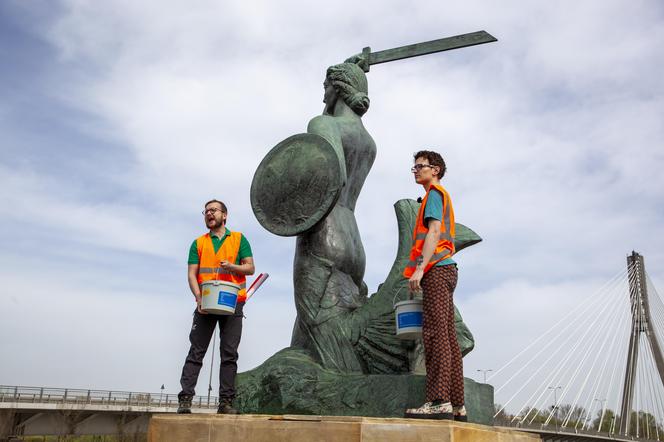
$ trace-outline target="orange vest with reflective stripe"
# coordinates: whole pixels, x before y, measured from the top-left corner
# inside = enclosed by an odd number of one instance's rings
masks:
[[[406,266],[403,274],[406,278],[410,278],[414,272],[418,262],[418,257],[421,260],[423,246],[428,230],[424,223],[424,212],[429,194],[434,188],[441,193],[443,201],[443,212],[441,222],[441,231],[439,239],[433,254],[424,270],[425,273],[438,262],[452,256],[455,251],[454,243],[455,229],[454,213],[449,195],[443,187],[437,184],[431,184],[430,188],[427,192],[421,203],[413,233],[413,243],[410,254],[409,261]]]
[[[220,280],[230,282],[240,286],[240,290],[238,293],[238,302],[244,302],[246,299],[246,279],[245,275],[238,275],[225,270],[220,267],[220,262],[225,260],[235,265],[239,252],[242,234],[239,232],[231,232],[225,239],[218,250],[215,254],[211,237],[208,233],[197,238],[196,242],[199,258],[199,268],[197,277],[199,285],[208,280]]]

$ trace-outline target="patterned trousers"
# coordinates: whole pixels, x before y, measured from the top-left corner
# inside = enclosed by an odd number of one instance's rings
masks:
[[[453,406],[459,406],[464,404],[464,386],[462,358],[456,335],[454,316],[453,293],[457,283],[458,274],[456,265],[433,266],[424,276],[421,282],[424,296],[423,301],[423,341],[425,352],[426,376],[426,401],[442,400],[444,402],[451,402]]]

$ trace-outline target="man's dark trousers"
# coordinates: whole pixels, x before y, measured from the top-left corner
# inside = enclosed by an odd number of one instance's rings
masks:
[[[195,392],[195,388],[205,354],[207,350],[217,322],[220,330],[220,354],[221,358],[219,380],[219,401],[232,401],[235,396],[235,379],[237,371],[238,348],[241,337],[244,302],[237,304],[234,315],[199,314],[198,310],[194,312],[193,322],[189,338],[191,346],[183,367],[181,378],[181,384],[182,390],[178,396],[188,395],[193,396]]]

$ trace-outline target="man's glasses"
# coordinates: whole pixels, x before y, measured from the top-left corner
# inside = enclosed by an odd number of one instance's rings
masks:
[[[418,172],[422,169],[426,167],[434,167],[428,164],[416,164],[411,168],[411,172]]]
[[[202,211],[203,216],[204,215],[207,215],[209,213],[213,214],[219,211],[223,211],[221,209],[217,208],[212,208]]]

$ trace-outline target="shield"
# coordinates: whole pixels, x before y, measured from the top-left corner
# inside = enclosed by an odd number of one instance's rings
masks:
[[[319,135],[305,133],[292,136],[279,143],[267,154],[258,167],[253,178],[250,197],[253,211],[260,224],[269,231],[280,236],[293,236],[306,232],[325,217],[332,209],[339,196],[343,183],[340,159],[332,145],[325,139]]]

